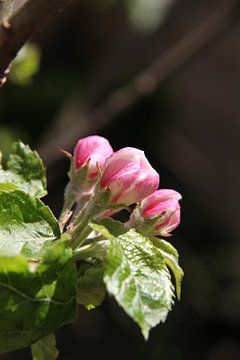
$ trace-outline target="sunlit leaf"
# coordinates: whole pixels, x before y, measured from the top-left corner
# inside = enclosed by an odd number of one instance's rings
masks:
[[[64,242],[52,243],[52,247],[44,254],[40,263],[33,262],[21,256],[13,257],[0,257],[0,352],[10,351],[27,346],[31,345],[43,337],[52,333],[63,324],[74,320],[76,316],[76,266],[70,260],[69,256],[70,254]]]
[[[20,189],[31,195],[35,197],[42,197],[47,194],[46,187],[46,178],[45,169],[43,165],[42,161],[36,152],[31,150],[28,145],[24,145],[21,141],[13,143],[11,152],[6,166],[6,170],[0,169],[0,183],[13,183],[17,185]]]
[[[173,303],[174,295],[174,289],[169,271],[163,255],[159,249],[147,238],[138,233],[133,229],[127,230],[120,223],[107,219],[98,224],[93,225],[94,230],[111,240],[106,260],[105,267],[104,280],[109,294],[113,295],[119,304],[126,312],[130,316],[137,322],[140,327],[145,338],[148,339],[149,330],[160,322],[164,322]]]

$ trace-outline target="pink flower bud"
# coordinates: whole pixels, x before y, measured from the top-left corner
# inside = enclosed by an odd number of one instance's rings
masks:
[[[180,208],[179,201],[182,197],[179,193],[173,190],[165,189],[156,191],[146,198],[141,202],[140,208],[140,212],[142,217],[147,220],[155,220],[153,224],[154,234],[166,236],[178,226],[180,222]]]
[[[144,152],[136,148],[126,147],[114,153],[107,159],[103,168],[102,177],[100,183],[100,190],[103,191],[109,189],[111,194],[109,202],[112,204],[121,204],[128,205],[140,201],[155,191],[159,185],[159,175],[151,166],[144,154]]]
[[[86,166],[87,166],[87,179],[96,179],[99,173],[99,169],[102,169],[106,159],[113,153],[113,150],[107,139],[96,135],[92,136],[89,136],[79,140],[75,147],[74,154],[74,164],[76,169],[79,170]]]

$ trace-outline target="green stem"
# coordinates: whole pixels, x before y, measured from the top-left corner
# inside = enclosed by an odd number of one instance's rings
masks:
[[[102,240],[96,243],[84,246],[75,252],[73,259],[76,261],[77,260],[81,260],[89,258],[98,258],[102,259],[106,254],[106,249],[109,243],[109,241],[107,240]]]
[[[65,191],[64,198],[65,199],[63,208],[60,217],[59,222],[62,232],[67,223],[69,225],[74,222],[74,221],[79,215],[83,210],[85,206],[89,201],[92,195],[84,192],[84,187],[81,189],[77,188],[77,187],[74,182],[70,181],[67,186]],[[74,204],[76,204],[75,209],[73,209]]]
[[[66,187],[66,188],[64,196],[64,204],[59,218],[59,222],[61,230],[63,231],[64,228],[69,219],[73,206],[75,202],[75,195],[74,191],[71,191],[71,183],[67,183],[69,184]]]
[[[83,216],[80,222],[73,232],[72,237],[72,248],[75,249],[83,243],[85,239],[90,233],[92,230],[88,225],[90,221],[91,217],[92,216],[85,214],[87,215]]]
[[[83,226],[77,228],[77,231],[74,232],[74,236],[72,238],[72,248],[75,249],[82,245],[83,244],[85,240],[92,231],[92,230],[87,224],[89,223],[87,222],[85,227]],[[82,226],[82,223],[81,224]]]
[[[66,187],[64,193],[64,203],[60,217],[65,211],[71,207],[74,202],[75,198],[75,192],[74,190],[71,182],[69,182]]]
[[[97,235],[99,236],[87,238],[84,243],[85,245],[89,245],[95,243],[99,241],[104,240],[104,237],[101,235]]]
[[[102,209],[98,204],[97,197],[95,197],[91,199],[78,218],[76,220],[74,225],[73,223],[72,242],[72,248],[75,249],[81,245],[82,245],[85,240],[92,230],[89,226],[89,223],[95,218],[101,213]]]

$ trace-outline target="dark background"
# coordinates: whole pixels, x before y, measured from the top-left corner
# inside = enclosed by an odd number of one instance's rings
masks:
[[[185,272],[181,301],[176,303],[166,322],[153,329],[147,344],[143,339],[138,328],[111,299],[107,299],[102,307],[89,312],[81,308],[78,321],[59,330],[57,334],[58,347],[61,351],[60,360],[89,359],[119,360],[124,358],[143,360],[240,360],[240,245],[239,240],[240,166],[240,35],[239,6],[232,1],[205,0],[201,1],[189,0],[165,1],[166,11],[161,21],[155,21],[153,13],[143,12],[138,22],[131,17],[130,1],[96,1],[78,1],[70,7],[34,39],[41,49],[41,68],[28,85],[20,85],[10,81],[0,91],[0,146],[7,154],[12,140],[20,138],[39,151],[48,167],[49,194],[44,200],[58,216],[61,207],[64,187],[67,181],[68,162],[60,152],[61,147],[71,152],[78,137],[96,133],[108,138],[115,150],[125,146],[132,146],[144,149],[148,158],[161,175],[161,188],[176,188],[182,195],[182,223],[171,240],[180,253],[180,262]],[[199,26],[207,28],[201,39],[193,37],[190,46],[173,56],[168,53],[169,49],[176,49],[181,39],[193,34]],[[140,85],[135,81],[137,74],[143,73],[150,64],[160,61],[167,53],[167,60],[155,77],[147,76]],[[14,353],[1,355],[0,360],[30,359],[30,353],[27,348]],[[209,22],[219,17],[221,26],[214,28],[205,23],[213,15]],[[200,47],[193,55],[190,51],[196,44]],[[143,26],[144,16],[151,19]],[[134,92],[133,102],[128,100]]]

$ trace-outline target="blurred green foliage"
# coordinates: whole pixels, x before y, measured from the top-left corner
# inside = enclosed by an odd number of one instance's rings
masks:
[[[3,160],[3,164],[5,164],[8,157],[10,153],[11,147],[13,142],[19,138],[25,138],[27,137],[26,133],[22,128],[22,130],[5,126],[0,126],[0,136],[1,152],[2,150],[4,156],[3,157],[2,162]]]
[[[167,14],[171,7],[171,6],[175,0],[127,0],[127,7],[129,20],[131,24],[137,31],[144,32],[152,32],[156,30],[162,23],[165,19]]]
[[[124,7],[127,14],[128,20],[130,25],[136,32],[145,34],[150,33],[156,31],[166,18],[171,7],[176,0],[120,0],[98,0],[97,4],[99,9],[105,10],[109,7],[121,3]]]
[[[27,43],[19,52],[12,64],[12,67],[10,75],[10,79],[13,83],[18,85],[25,86],[31,84],[33,80],[33,76],[39,71],[41,58],[41,52],[39,46],[33,43]]]

